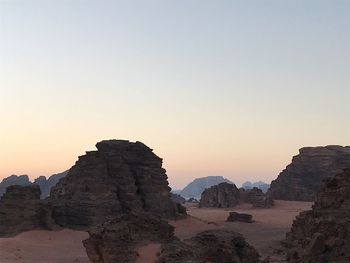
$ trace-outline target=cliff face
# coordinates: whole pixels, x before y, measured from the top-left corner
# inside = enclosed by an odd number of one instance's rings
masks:
[[[218,207],[222,208],[229,207],[233,207],[237,205],[239,203],[240,193],[237,187],[233,184],[226,183],[222,183],[211,187],[207,189],[203,192],[200,200],[199,207]]]
[[[350,147],[334,146],[327,146],[323,147],[310,147],[299,149],[299,155],[293,157],[292,163],[287,166],[285,170],[281,172],[276,180],[272,181],[269,192],[273,199],[289,200],[296,201],[313,201],[317,192],[323,185],[322,180],[335,175],[350,166]]]
[[[334,178],[327,180],[324,187],[318,194],[311,211],[302,212],[293,223],[291,230],[288,234],[285,242],[288,252],[288,261],[295,263],[305,263],[350,262],[350,172],[350,168],[344,172],[335,176]]]
[[[21,186],[16,185],[8,187],[6,192],[0,200],[0,236],[12,236],[24,231],[39,229],[50,229],[54,228],[54,224],[51,218],[51,211],[49,205],[42,200],[40,200],[40,194],[41,194],[39,186],[35,185]]]
[[[155,155],[152,150],[140,142],[133,143],[128,141],[118,140],[110,140],[97,143],[97,151],[87,152],[85,156],[80,156],[79,159],[66,176],[52,189],[50,198],[53,206],[53,217],[60,226],[82,229],[104,222],[109,219],[122,214],[146,212],[165,217],[174,217],[177,213],[177,207],[170,197],[170,188],[168,184],[166,172],[162,167],[162,159]]]

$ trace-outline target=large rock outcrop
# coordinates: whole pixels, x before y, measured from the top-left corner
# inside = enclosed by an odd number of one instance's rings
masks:
[[[274,203],[272,198],[271,198],[270,194],[266,194],[260,189],[256,187],[249,189],[240,188],[240,201],[244,203],[248,203],[252,204],[253,207],[258,208],[270,208],[272,207]]]
[[[239,233],[222,230],[210,230],[200,233],[192,238],[182,241],[176,238],[162,245],[159,259],[159,263],[182,263],[186,262],[197,263],[204,263],[208,262],[213,263],[260,263],[259,255],[255,249],[249,245]]]
[[[21,175],[19,176],[15,175],[11,175],[10,177],[4,178],[0,184],[0,197],[6,192],[6,188],[13,185],[22,185],[20,186],[30,185],[31,183],[28,176],[26,175]]]
[[[335,176],[335,177],[326,181],[323,188],[317,195],[316,201],[311,211],[302,212],[293,223],[291,230],[288,234],[285,242],[287,249],[289,262],[297,263],[327,263],[325,262],[341,263],[350,262],[350,168],[344,172]]]
[[[100,263],[133,262],[137,259],[138,255],[134,248],[138,245],[142,245],[151,242],[164,242],[172,237],[174,233],[174,227],[161,219],[148,213],[143,213],[141,214],[130,214],[119,217],[107,222],[100,226],[94,228],[89,231],[90,237],[86,240],[82,241],[85,247],[90,261],[94,263]]]
[[[97,143],[97,151],[88,152],[78,160],[65,177],[52,189],[50,198],[53,206],[53,217],[60,226],[78,229],[86,229],[92,226],[104,223],[107,220],[123,214],[147,212],[164,217],[173,217],[177,215],[177,206],[170,198],[170,188],[168,184],[166,172],[162,167],[162,159],[155,155],[152,150],[141,142],[134,143],[123,140],[110,140]]]
[[[41,229],[52,229],[56,226],[51,218],[51,211],[49,205],[44,201],[39,199],[41,194],[39,186],[35,185],[21,186],[15,185],[7,187],[7,191],[0,200],[0,236],[13,236],[21,232],[30,230]]]
[[[41,198],[44,198],[49,197],[52,186],[53,188],[59,181],[59,180],[66,176],[68,174],[68,170],[64,172],[52,175],[50,177],[46,178],[45,176],[41,176],[37,178],[34,180],[34,184],[36,184],[40,186],[41,192]]]
[[[239,202],[240,194],[239,190],[234,184],[226,183],[222,183],[211,187],[207,189],[203,192],[199,203],[199,207],[212,207],[225,208],[232,207],[236,206]]]
[[[299,155],[293,157],[292,163],[287,166],[285,170],[281,172],[276,180],[272,181],[269,191],[273,199],[301,201],[314,201],[316,193],[322,186],[322,180],[327,178],[332,177],[346,168],[350,167],[350,146],[345,147],[339,146],[326,146],[324,147],[307,147],[299,150]]]

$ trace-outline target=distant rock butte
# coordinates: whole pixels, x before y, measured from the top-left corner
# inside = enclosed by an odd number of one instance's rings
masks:
[[[266,183],[261,181],[255,182],[251,183],[253,182],[248,181],[242,184],[242,188],[247,189],[253,189],[255,187],[260,189],[265,193],[266,193],[270,186],[270,185]]]
[[[21,175],[19,176],[15,175],[11,175],[10,177],[4,178],[0,184],[0,197],[6,192],[6,188],[13,185],[22,185],[20,186],[30,185],[31,183],[28,176],[26,175]]]
[[[285,243],[287,249],[288,261],[294,263],[306,263],[349,262],[350,258],[350,169],[347,169],[346,171],[337,175],[333,178],[327,179],[324,186],[317,195],[315,203],[310,211],[301,212],[293,223],[291,230],[287,235]]]
[[[87,229],[95,225],[101,224],[122,214],[147,212],[155,216],[168,217],[174,217],[178,215],[179,206],[170,199],[170,188],[168,184],[166,172],[162,167],[162,159],[155,155],[152,150],[141,142],[134,143],[123,140],[107,140],[95,144],[98,150],[89,152],[82,156],[70,170],[67,176],[60,180],[58,184],[52,189],[50,197],[53,208],[53,217],[58,225],[76,229]]]
[[[233,184],[232,182],[225,178],[221,176],[209,176],[207,177],[197,178],[189,184],[182,190],[180,191],[176,191],[176,193],[187,199],[191,198],[200,199],[201,195],[204,190],[220,183],[224,183],[224,182]]]
[[[323,147],[307,147],[299,149],[299,155],[293,157],[292,163],[287,166],[285,170],[280,173],[277,179],[271,182],[269,193],[273,199],[289,200],[294,201],[314,201],[317,191],[321,189],[323,179],[330,178],[339,173],[344,169],[350,167],[350,146],[343,147],[341,146],[327,146]]]
[[[219,184],[211,187],[207,189],[203,192],[199,203],[199,207],[214,207],[223,208],[232,207],[236,206],[239,202],[240,194],[239,190],[234,184],[226,183],[221,183]]]

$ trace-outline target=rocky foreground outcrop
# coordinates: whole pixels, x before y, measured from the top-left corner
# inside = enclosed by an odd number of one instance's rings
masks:
[[[327,178],[332,177],[346,168],[350,167],[350,147],[334,146],[326,146],[324,147],[311,147],[301,148],[299,151],[299,155],[293,157],[292,163],[287,166],[285,170],[281,172],[276,180],[272,181],[269,191],[272,198],[276,199],[298,201],[314,201],[316,193],[320,190],[323,184],[322,181]]]
[[[107,140],[96,143],[97,151],[91,151],[80,157],[76,163],[69,171],[67,176],[60,180],[58,184],[52,189],[50,197],[53,209],[53,217],[58,225],[76,229],[86,229],[105,222],[123,214],[147,212],[156,216],[169,217],[177,216],[179,207],[170,198],[170,188],[168,184],[166,172],[162,167],[162,159],[155,155],[152,150],[141,142],[134,143],[123,140]]]
[[[88,256],[91,262],[96,263],[135,262],[139,254],[135,251],[135,246],[145,244],[151,242],[164,242],[173,237],[174,231],[174,227],[173,227],[163,220],[148,213],[143,213],[141,214],[130,214],[121,216],[116,218],[90,230],[89,233],[90,237],[86,240],[83,241]]]
[[[221,183],[219,184],[211,187],[207,189],[203,192],[199,203],[199,207],[212,207],[225,208],[232,207],[236,206],[239,202],[240,194],[239,190],[234,184],[228,183]]]
[[[287,238],[285,242],[287,249],[288,261],[295,263],[324,263],[328,262],[337,263],[341,263],[350,262],[350,168],[344,172],[335,176],[334,178],[327,180],[324,187],[317,195],[316,201],[311,211],[306,211],[301,213],[294,222],[291,231],[287,234]]]
[[[192,238],[182,241],[176,238],[162,245],[159,259],[159,263],[182,263],[186,262],[197,263],[203,263],[207,262],[214,263],[256,263],[260,262],[259,255],[255,249],[249,245],[239,233],[222,230],[211,230],[200,233]]]
[[[39,186],[35,185],[21,186],[15,185],[7,187],[7,191],[0,200],[0,236],[13,236],[21,232],[30,230],[41,229],[45,229],[49,230],[55,228],[55,225],[51,217],[51,213],[50,206],[44,201],[39,199],[41,194]]]

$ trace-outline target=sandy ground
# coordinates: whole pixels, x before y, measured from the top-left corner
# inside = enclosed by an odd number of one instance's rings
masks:
[[[185,219],[169,222],[176,227],[175,235],[182,239],[186,239],[191,237],[200,232],[211,229],[226,229],[235,231],[241,233],[251,245],[253,245],[264,258],[278,247],[280,240],[284,239],[286,232],[289,230],[294,219],[301,211],[310,209],[312,204],[308,202],[280,201],[275,201],[275,206],[270,209],[255,209],[247,204],[241,205],[232,209],[198,208],[192,205],[187,205],[189,217]],[[85,232],[68,230],[60,231],[31,231],[23,233],[13,238],[0,238],[0,263],[7,263],[22,262],[29,263],[85,263],[89,262],[82,244],[82,240],[86,239],[89,235]],[[156,261],[158,253],[160,249],[160,244],[155,243],[140,247],[136,249],[140,255],[136,263],[151,263]],[[255,223],[226,222],[226,219],[230,211],[234,211],[252,214]]]

